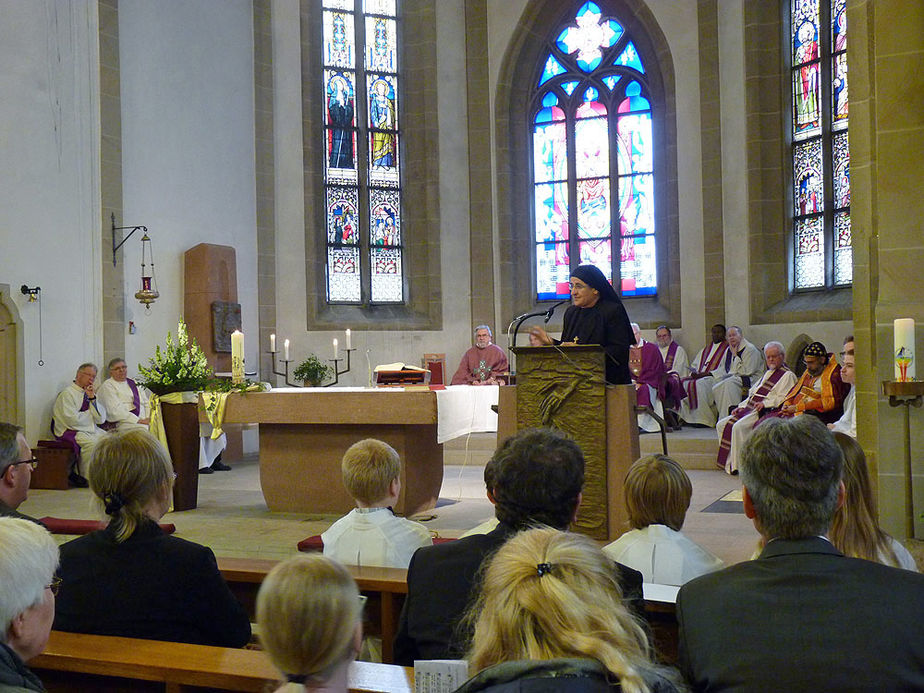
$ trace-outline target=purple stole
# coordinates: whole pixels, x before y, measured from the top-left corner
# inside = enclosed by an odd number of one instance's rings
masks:
[[[762,402],[788,369],[784,364],[775,370],[761,385],[755,393],[747,401],[745,406],[740,406],[733,411],[723,431],[717,458],[717,465],[724,470],[730,449],[733,424],[753,411],[755,405]]]
[[[728,350],[728,342],[723,342],[708,361],[709,362],[705,362],[708,351],[704,349],[702,354],[697,372],[702,373],[710,373],[717,368]],[[689,398],[689,403],[691,410],[696,409],[698,405],[698,400],[696,392],[695,380],[692,377],[683,379],[683,382],[687,384],[686,391]]]
[[[136,416],[140,416],[140,395],[136,384],[134,380],[130,378],[126,378],[126,381],[133,395],[133,407],[129,410]]]
[[[665,404],[670,408],[678,408],[682,399],[687,397],[681,377],[676,373],[672,372],[674,362],[678,347],[676,342],[672,341],[668,348],[664,362],[666,374],[664,390],[665,390]]]
[[[55,439],[69,444],[74,452],[77,462],[81,460],[81,452],[80,447],[76,440],[76,431],[71,429],[66,429],[62,436],[55,435],[55,423],[53,418],[51,421],[51,431]],[[90,406],[90,402],[88,396],[84,393],[82,404],[78,411],[80,412],[87,411]]]
[[[678,344],[674,341],[672,341],[668,348],[667,355],[664,360],[665,370],[670,372],[673,368],[673,363],[677,352]]]

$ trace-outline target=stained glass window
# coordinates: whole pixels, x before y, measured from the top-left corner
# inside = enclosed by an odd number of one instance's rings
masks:
[[[852,256],[850,222],[850,187],[848,133],[848,105],[846,0],[789,0],[789,52],[791,60],[792,145],[794,289],[814,289],[849,285],[852,281]]]
[[[327,300],[331,303],[399,303],[404,301],[403,250],[400,179],[400,154],[398,40],[397,0],[323,0],[323,91],[326,210]]]
[[[557,28],[537,68],[532,114],[532,150],[533,210],[537,301],[568,298],[570,270],[581,263],[598,266],[624,296],[648,296],[657,294],[655,235],[655,178],[650,95],[643,60],[623,25],[615,18],[604,16],[599,4],[585,1],[565,25]]]

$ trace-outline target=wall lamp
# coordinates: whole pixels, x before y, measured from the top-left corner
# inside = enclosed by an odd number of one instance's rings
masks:
[[[132,235],[136,231],[141,230],[143,234],[142,238],[141,287],[139,291],[135,293],[135,298],[145,306],[146,310],[150,311],[150,306],[159,296],[157,289],[151,240],[148,234],[146,226],[130,226],[116,227],[114,212],[112,216],[113,263],[116,267],[116,252]],[[129,233],[117,244],[115,232],[130,229]],[[146,271],[146,259],[149,255],[150,259],[150,275]]]

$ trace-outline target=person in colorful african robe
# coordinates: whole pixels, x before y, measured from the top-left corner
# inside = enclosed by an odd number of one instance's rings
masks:
[[[492,343],[492,333],[488,325],[479,325],[474,330],[475,345],[466,351],[461,360],[460,364],[451,381],[451,385],[498,385],[506,383],[506,375],[509,370],[508,361],[506,355],[502,349]]]
[[[840,376],[841,368],[832,353],[828,353],[821,342],[811,342],[803,352],[803,361],[806,366],[806,370],[787,395],[779,410],[765,414],[761,419],[773,417],[789,418],[807,413],[818,417],[825,423],[833,423],[841,417],[847,389]]]

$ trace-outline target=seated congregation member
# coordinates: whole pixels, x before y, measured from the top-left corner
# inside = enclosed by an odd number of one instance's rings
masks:
[[[796,383],[796,375],[785,365],[785,351],[781,342],[771,341],[764,346],[764,355],[767,368],[761,378],[752,385],[747,397],[731,414],[720,419],[716,426],[720,444],[717,460],[717,466],[731,474],[737,473],[739,456],[742,445],[758,422],[764,410],[771,410],[778,407]]]
[[[31,450],[20,428],[12,424],[0,422],[0,516],[13,517],[29,520],[41,524],[39,521],[21,513],[17,509],[27,498],[33,470],[36,464]]]
[[[0,516],[0,611],[0,691],[15,693],[37,692],[44,693],[45,689],[37,676],[26,666],[27,662],[41,653],[47,644],[55,612],[55,593],[59,585],[54,575],[58,562],[58,546],[45,527],[24,519]]]
[[[630,348],[629,363],[633,381],[636,389],[636,398],[638,406],[649,406],[656,415],[663,418],[664,413],[662,402],[664,395],[665,373],[664,364],[656,345],[643,339],[640,332],[640,326],[636,323],[630,323],[637,343]],[[638,427],[645,432],[658,432],[660,428],[657,421],[649,413],[639,413],[637,417]]]
[[[408,593],[401,615],[395,642],[395,662],[410,666],[415,659],[442,659],[462,656],[465,648],[465,634],[458,631],[458,625],[469,603],[479,569],[484,559],[517,532],[534,525],[546,525],[562,530],[567,529],[576,517],[584,480],[584,457],[579,445],[553,429],[524,429],[502,443],[489,463],[492,472],[485,471],[489,498],[494,504],[499,526],[491,532],[421,549],[414,554],[408,569]],[[626,566],[614,565],[613,571],[629,606],[640,618],[645,618],[641,591],[642,575]]]
[[[844,352],[842,356],[842,364],[840,374],[842,382],[850,386],[850,390],[844,401],[842,417],[835,422],[827,424],[829,429],[856,438],[856,406],[855,363],[854,342],[852,334],[846,338],[844,344]]]
[[[713,427],[717,421],[713,390],[717,378],[728,373],[731,358],[726,337],[726,327],[720,323],[711,327],[711,341],[696,355],[691,363],[689,376],[683,379],[687,396],[681,403],[680,418],[688,424],[700,426]]]
[[[174,472],[165,447],[146,431],[136,430],[112,433],[96,446],[90,479],[91,488],[110,519],[107,527],[61,545],[61,583],[54,628],[67,631],[241,648],[250,640],[250,626],[247,614],[233,596],[218,569],[211,549],[164,533],[157,523],[170,507]]]
[[[341,466],[344,485],[358,506],[348,514],[335,522],[322,536],[324,544],[324,555],[349,565],[406,568],[413,554],[419,547],[433,544],[429,532],[422,524],[395,516],[392,510],[399,498],[401,461],[397,452],[384,442],[373,439],[365,439],[351,446],[344,455]]]
[[[689,358],[684,348],[673,340],[670,328],[665,325],[659,325],[656,331],[656,338],[666,373],[664,399],[665,419],[670,427],[680,430],[679,412],[681,401],[687,396],[682,383],[682,377],[689,373]]]
[[[344,566],[324,556],[313,554],[293,557],[276,565],[260,586],[257,598],[257,619],[261,643],[274,665],[288,682],[298,684],[306,690],[322,690],[334,693],[346,693],[349,688],[348,676],[350,663],[355,660],[362,644],[362,603],[356,583]]]
[[[760,557],[696,579],[680,588],[677,604],[680,667],[694,691],[873,691],[924,690],[924,618],[920,618],[924,595],[924,575],[845,556],[829,541],[832,520],[844,498],[843,455],[829,430],[815,417],[803,416],[788,420],[774,419],[761,424],[743,447],[741,465],[744,510],[766,543]]]
[[[58,395],[53,408],[52,430],[55,437],[70,444],[74,448],[75,458],[79,456],[86,470],[93,447],[109,434],[98,426],[106,421],[106,409],[97,396],[94,383],[97,375],[97,368],[92,362],[79,365],[74,381]],[[76,462],[69,479],[74,486],[87,487],[87,481],[80,473],[80,468]]]
[[[508,361],[504,350],[492,343],[492,333],[490,327],[486,325],[480,325],[475,328],[474,334],[475,344],[465,352],[451,381],[451,385],[503,385],[506,381],[505,377],[509,370]]]
[[[114,358],[108,363],[109,376],[100,387],[98,395],[101,402],[105,407],[107,415],[107,421],[116,424],[116,429],[121,431],[136,428],[147,430],[149,422],[148,405],[148,395],[144,388],[137,385],[133,379],[127,377],[127,365],[123,358]]]
[[[633,529],[603,548],[603,552],[612,559],[640,571],[645,582],[679,586],[694,578],[723,567],[723,561],[683,535],[681,531],[692,496],[692,484],[687,474],[677,462],[664,455],[652,455],[638,460],[630,468],[625,478],[624,493],[629,522]]]
[[[830,536],[832,543],[847,556],[866,559],[894,567],[917,571],[917,566],[913,557],[903,545],[880,528],[877,521],[877,513],[864,452],[854,437],[836,431],[833,436],[844,454],[844,470],[845,500],[835,513]]]
[[[833,354],[827,352],[823,344],[814,341],[803,350],[803,360],[807,369],[786,396],[779,410],[772,412],[767,416],[788,418],[806,413],[816,416],[824,422],[828,424],[839,419],[843,413],[843,406],[846,390],[840,376],[841,367],[837,363]]]
[[[728,372],[724,377],[719,378],[713,386],[713,394],[719,419],[723,418],[728,415],[732,407],[737,406],[742,399],[742,394],[748,391],[752,385],[762,376],[765,370],[764,358],[759,349],[745,339],[740,327],[732,326],[727,329],[727,338],[731,360]]]
[[[625,606],[609,560],[590,538],[549,528],[537,528],[521,532],[504,544],[489,562],[478,598],[467,616],[474,626],[472,644],[467,658],[474,677],[458,689],[458,693],[517,691],[648,691],[666,693],[678,690],[665,671],[651,660],[646,633]]]

